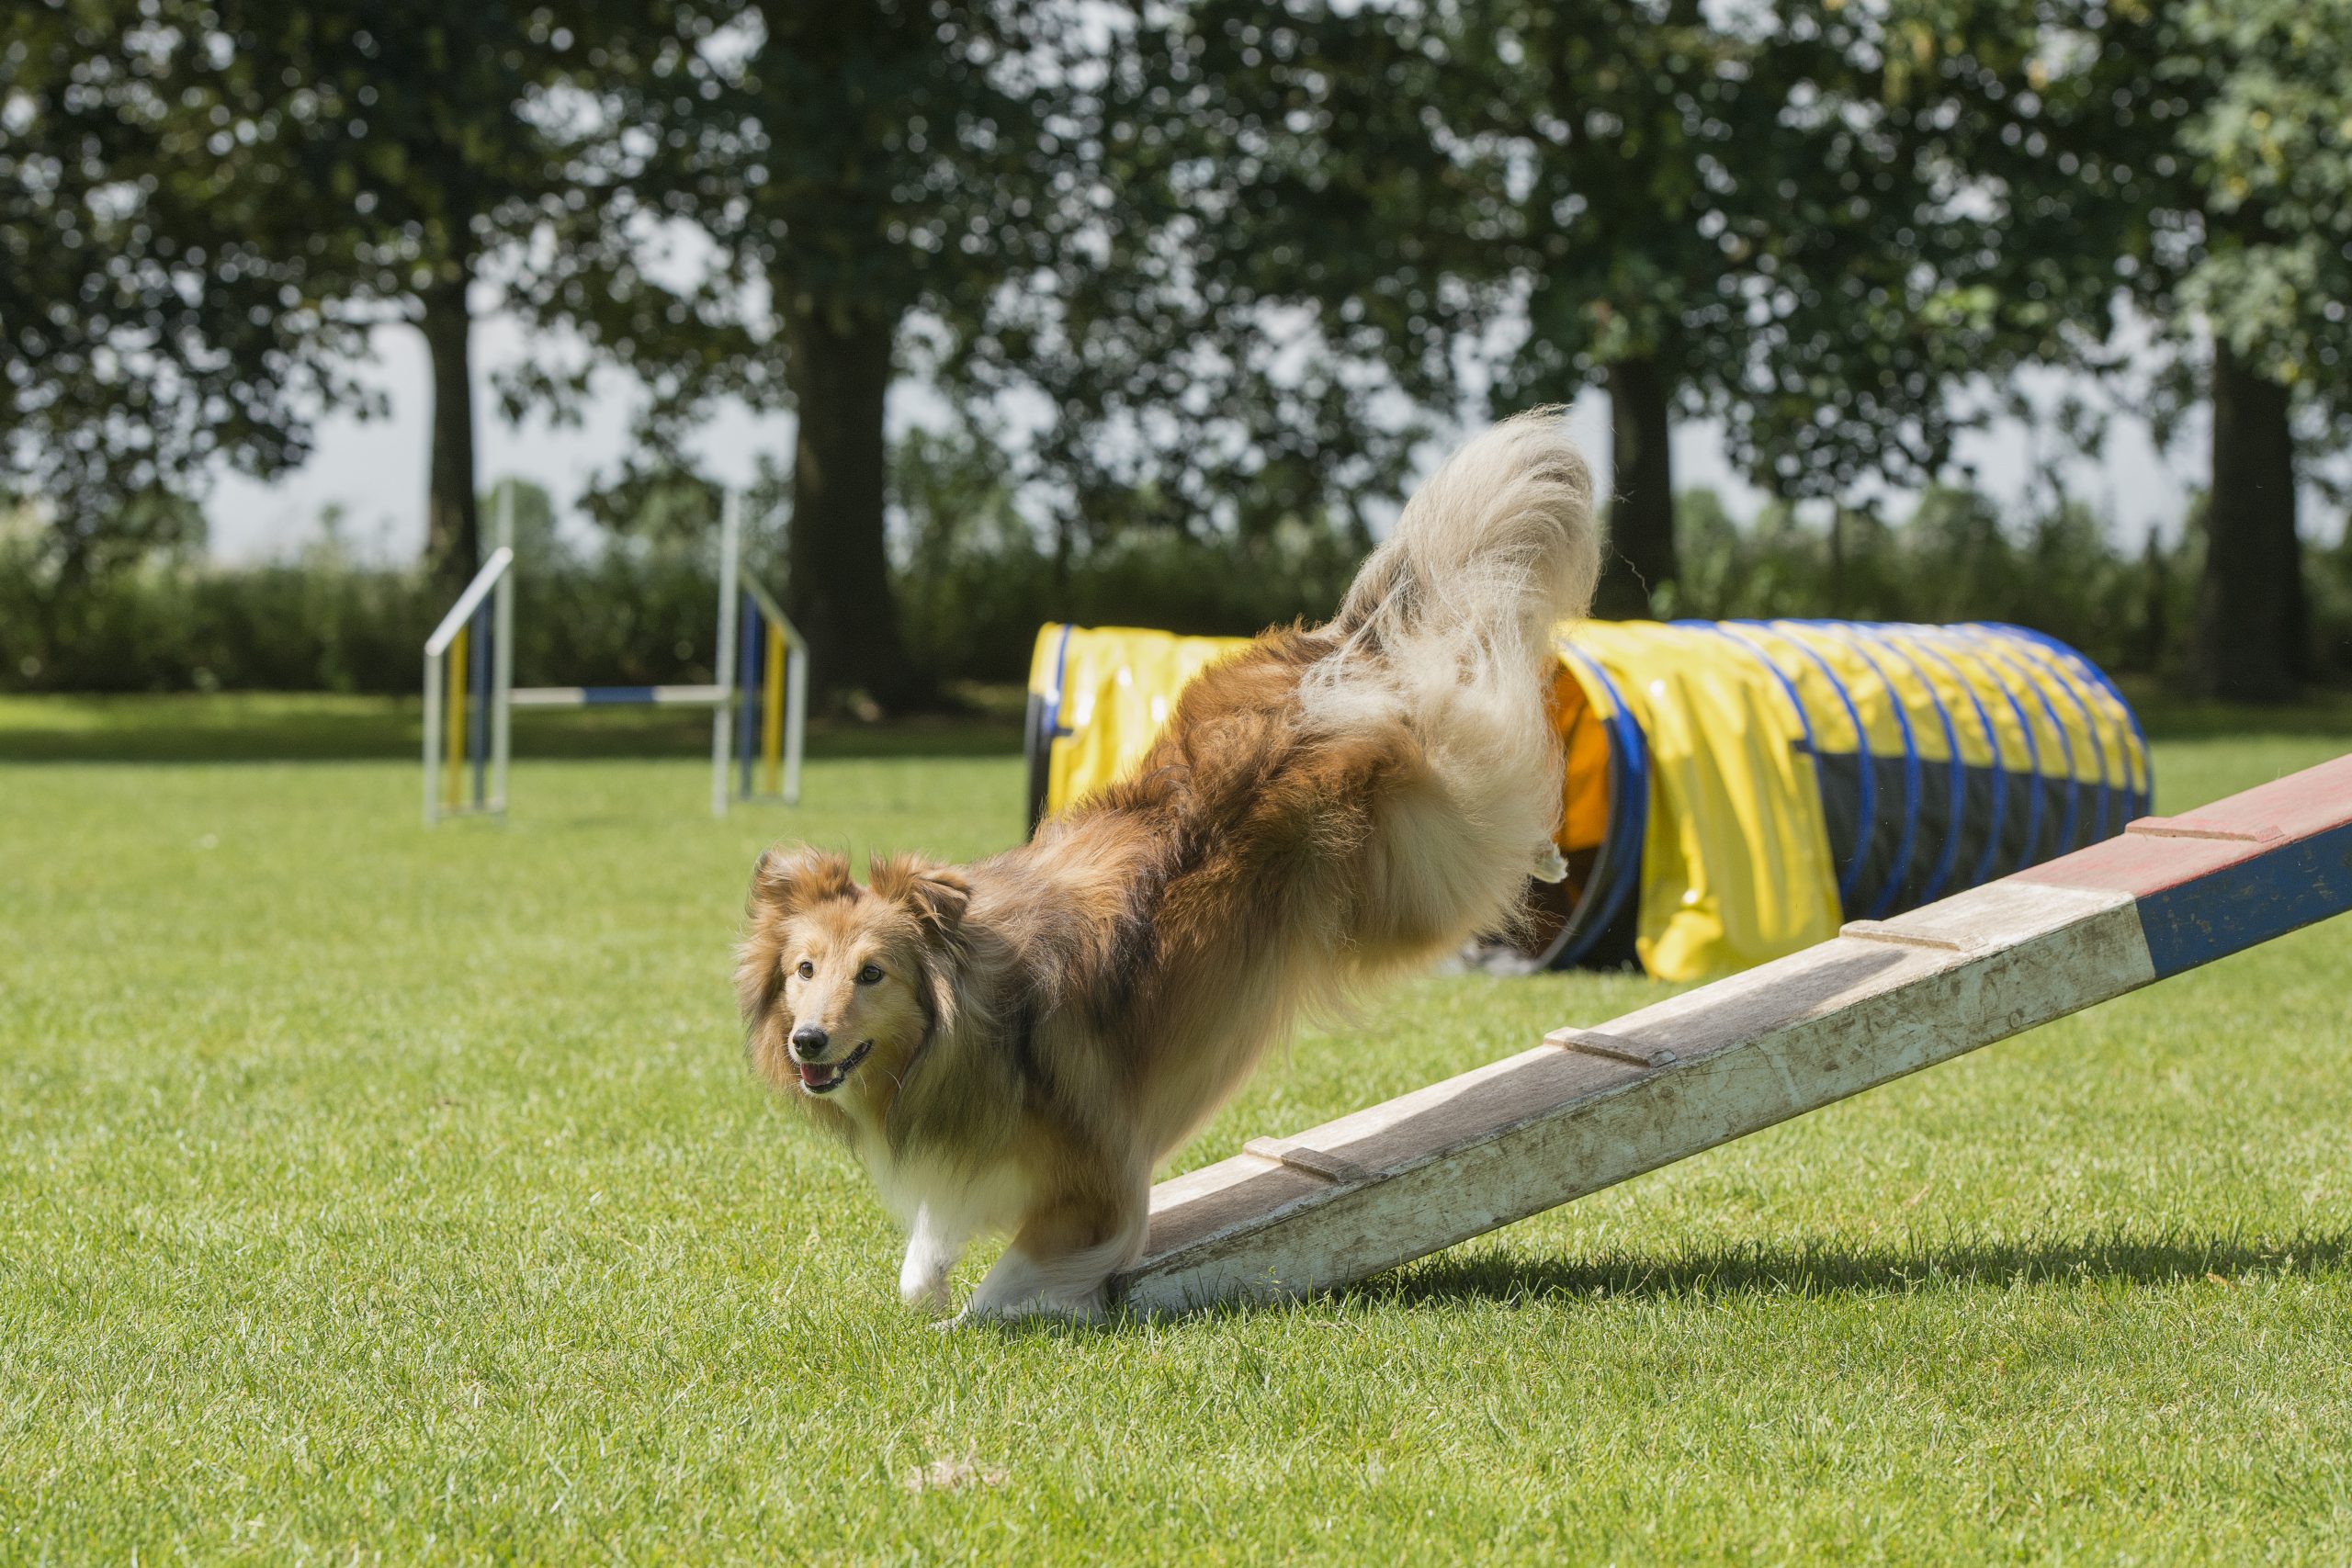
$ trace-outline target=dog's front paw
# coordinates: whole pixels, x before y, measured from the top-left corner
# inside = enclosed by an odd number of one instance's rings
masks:
[[[935,1314],[945,1314],[950,1304],[949,1278],[960,1255],[960,1246],[935,1223],[928,1206],[919,1210],[899,1277],[900,1300],[910,1307],[922,1307]]]
[[[935,1316],[944,1315],[952,1306],[949,1279],[953,1265],[953,1258],[910,1250],[902,1269],[899,1282],[899,1298],[909,1307],[921,1309]]]
[[[1531,873],[1535,880],[1550,884],[1564,882],[1569,874],[1569,867],[1563,854],[1555,843],[1545,841],[1536,852]]]
[[[1011,1323],[1037,1320],[1091,1325],[1102,1322],[1107,1314],[1106,1292],[1099,1287],[1091,1291],[1076,1293],[1042,1294],[1014,1301],[990,1302],[977,1294],[953,1320],[936,1326],[954,1327],[989,1323]]]

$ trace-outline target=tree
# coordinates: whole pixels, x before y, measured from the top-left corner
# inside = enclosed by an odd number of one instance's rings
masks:
[[[650,88],[629,115],[688,141],[692,203],[673,209],[710,231],[774,312],[746,321],[749,342],[679,378],[679,385],[786,400],[799,412],[786,600],[816,648],[818,679],[902,703],[924,695],[903,657],[888,575],[883,413],[890,387],[917,378],[953,403],[956,419],[997,446],[1022,512],[1045,529],[1064,581],[1073,556],[1139,527],[1227,537],[1267,536],[1286,519],[1330,520],[1368,544],[1370,504],[1395,496],[1445,375],[1446,333],[1430,331],[1435,271],[1392,265],[1424,189],[1414,168],[1384,188],[1375,180],[1395,105],[1362,137],[1309,138],[1316,150],[1343,148],[1362,177],[1322,182],[1265,144],[1301,141],[1227,44],[1250,19],[1223,4],[1149,13],[1046,0],[862,0],[829,9],[753,6],[715,20],[714,35],[748,40],[739,53],[707,52],[685,69],[717,81],[707,97]],[[1416,397],[1383,397],[1418,374],[1414,354],[1387,352],[1397,333],[1434,358]]]
[[[427,488],[427,570],[448,589],[470,577],[481,548],[473,443],[477,424],[470,346],[476,284],[493,276],[506,285],[506,304],[544,330],[565,322],[591,294],[628,299],[649,292],[629,249],[608,236],[627,220],[616,205],[624,159],[612,150],[624,132],[595,97],[607,73],[630,68],[658,47],[663,9],[580,1],[526,8],[449,0],[417,0],[394,10],[350,0],[288,7],[255,0],[154,0],[145,7],[160,47],[155,86],[170,107],[147,171],[166,182],[200,178],[234,198],[251,248],[324,315],[351,330],[391,320],[416,327],[430,352],[433,403]],[[571,240],[608,225],[605,242],[530,245],[560,224]],[[245,363],[245,375],[266,380],[269,365]]]
[[[1714,17],[1691,0],[1459,0],[1458,4],[1205,6],[1194,28],[1203,71],[1264,106],[1235,142],[1225,177],[1240,181],[1234,244],[1315,285],[1266,278],[1268,298],[1309,294],[1385,357],[1400,390],[1439,410],[1477,382],[1460,363],[1488,358],[1498,323],[1522,319],[1522,342],[1498,367],[1494,388],[1507,402],[1566,401],[1594,385],[1611,398],[1615,492],[1602,610],[1623,615],[1665,608],[1677,570],[1670,435],[1678,414],[1724,419],[1736,460],[1782,496],[1836,495],[1863,481],[1921,479],[1940,466],[1955,422],[1943,390],[1968,366],[1969,315],[1954,304],[1971,241],[1968,222],[1939,208],[1933,170],[1920,160],[1872,8],[1795,0]]]
[[[929,682],[908,660],[891,588],[886,535],[886,410],[910,324],[919,317],[952,338],[972,332],[1029,267],[1051,260],[1054,232],[1070,223],[1085,152],[1058,117],[1075,93],[1052,64],[1065,20],[1035,0],[963,6],[938,0],[860,0],[830,7],[717,0],[687,9],[680,35],[697,40],[619,85],[616,114],[646,135],[662,216],[695,223],[719,246],[724,279],[750,301],[707,338],[602,332],[600,344],[660,383],[648,420],[648,444],[674,462],[679,433],[711,396],[730,392],[796,411],[785,605],[811,645],[813,677],[825,691],[861,690],[890,707],[927,701]]]
[[[1954,155],[2002,210],[2000,316],[2011,356],[2111,367],[2125,307],[2152,333],[2161,368],[2147,405],[2166,430],[2200,390],[2211,404],[2211,455],[2194,659],[2199,684],[2216,695],[2259,702],[2286,696],[2311,672],[2310,618],[2297,524],[2298,430],[2352,429],[2352,157],[2341,127],[2352,70],[2352,4],[2345,0],[2236,0],[2149,6],[2077,0],[2052,6],[1989,0],[1915,23],[1934,37]]]
[[[41,516],[31,556],[11,563],[50,587],[52,603],[157,548],[185,547],[200,534],[201,515],[191,503],[218,463],[267,477],[307,457],[314,410],[357,397],[337,367],[353,340],[287,279],[254,235],[257,217],[245,197],[200,164],[160,164],[155,151],[175,122],[167,51],[135,5],[38,0],[0,12],[0,509],[32,505]]]
[[[1399,497],[1419,447],[1456,413],[1467,387],[1459,350],[1486,322],[1484,302],[1465,281],[1500,233],[1487,186],[1433,140],[1420,107],[1441,95],[1447,62],[1411,11],[1367,26],[1311,6],[1271,7],[1247,0],[1197,0],[1133,31],[1101,98],[1102,184],[1118,201],[1062,255],[1051,288],[1033,292],[993,340],[992,369],[1048,395],[1058,416],[1041,442],[1064,522],[1091,543],[1141,525],[1258,542],[1290,524],[1330,530],[1368,550],[1373,513]]]
[[[1781,498],[1841,497],[1858,487],[1929,480],[1944,463],[1957,420],[1946,389],[1971,367],[1972,320],[1961,307],[1975,227],[1948,205],[1911,121],[1903,62],[1874,8],[1797,0],[1716,14],[1690,0],[1601,0],[1571,6],[1474,0],[1457,32],[1481,96],[1462,129],[1496,143],[1518,195],[1510,263],[1526,289],[1529,335],[1501,382],[1514,398],[1568,399],[1588,384],[1605,386],[1612,404],[1613,549],[1600,601],[1605,614],[1655,613],[1677,574],[1670,437],[1675,418],[1711,415],[1723,421],[1735,462]]]

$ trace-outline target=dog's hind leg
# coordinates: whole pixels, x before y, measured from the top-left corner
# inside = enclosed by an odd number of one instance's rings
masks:
[[[1116,1198],[1070,1196],[1041,1205],[1023,1221],[1011,1247],[978,1286],[956,1322],[1045,1315],[1091,1321],[1102,1315],[1108,1277],[1141,1255],[1148,1210],[1148,1181],[1139,1180]]]

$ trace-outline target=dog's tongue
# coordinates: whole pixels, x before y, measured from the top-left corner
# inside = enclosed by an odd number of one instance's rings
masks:
[[[829,1071],[825,1065],[817,1064],[797,1063],[796,1066],[799,1076],[805,1086],[814,1087],[825,1081]]]

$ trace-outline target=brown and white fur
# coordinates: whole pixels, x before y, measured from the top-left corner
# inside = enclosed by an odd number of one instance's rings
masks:
[[[899,1284],[905,1300],[944,1309],[949,1271],[977,1235],[1009,1231],[1012,1245],[970,1297],[965,1317],[1098,1313],[1108,1278],[1141,1252],[1152,1172],[1235,1090],[1306,1005],[1340,1000],[1363,982],[1423,964],[1511,920],[1531,864],[1548,860],[1564,773],[1545,706],[1552,627],[1587,610],[1600,558],[1589,474],[1555,410],[1512,419],[1469,442],[1417,493],[1327,626],[1275,630],[1194,679],[1135,774],[1046,824],[1029,844],[967,866],[882,857],[860,887],[842,856],[804,847],[762,855],[736,981],[755,1066],[851,1145],[910,1235]]]

